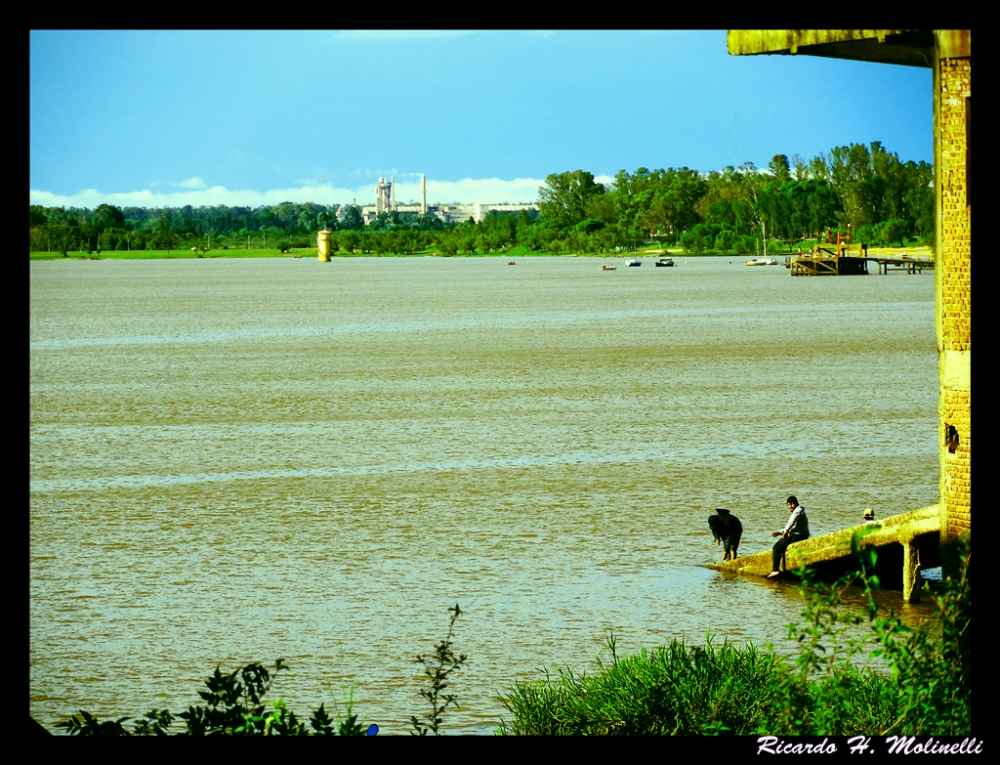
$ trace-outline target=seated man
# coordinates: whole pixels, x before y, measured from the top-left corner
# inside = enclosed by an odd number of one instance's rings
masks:
[[[717,515],[710,516],[708,521],[717,546],[721,541],[724,548],[723,561],[735,559],[743,530],[741,522],[726,509],[722,508],[716,508]]]
[[[779,566],[788,546],[794,542],[801,541],[809,537],[808,521],[803,507],[798,504],[798,499],[794,495],[787,498],[786,503],[791,515],[783,530],[772,532],[772,537],[781,537],[772,547],[772,570],[767,576],[772,579],[780,575]]]

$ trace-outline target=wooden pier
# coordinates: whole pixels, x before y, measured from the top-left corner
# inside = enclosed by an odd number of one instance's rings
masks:
[[[909,256],[883,256],[879,257],[869,257],[868,260],[875,261],[878,265],[878,270],[879,274],[887,274],[890,267],[895,269],[904,268],[908,274],[920,273],[925,269],[934,269],[934,258],[920,259]]]
[[[868,275],[867,258],[842,257],[823,255],[813,255],[809,256],[793,257],[790,262],[791,276],[822,275]]]
[[[821,275],[869,275],[868,262],[876,262],[879,275],[887,274],[890,269],[896,270],[903,269],[909,274],[922,273],[923,269],[934,269],[934,260],[926,258],[920,259],[911,256],[899,255],[877,256],[852,256],[844,254],[839,255],[823,248],[820,252],[812,255],[790,256],[788,262],[792,276]]]
[[[874,530],[864,538],[864,545],[874,545],[878,551],[876,571],[883,589],[902,589],[904,602],[917,602],[919,598],[920,569],[940,566],[940,518],[938,505],[931,505],[917,510],[818,536],[790,545],[786,551],[783,577],[792,576],[791,572],[804,566],[815,569],[825,578],[835,578],[857,564],[850,549],[852,536],[859,529],[871,526]],[[771,570],[772,557],[770,548],[765,551],[739,557],[734,560],[713,564],[711,568],[725,572],[766,577]]]

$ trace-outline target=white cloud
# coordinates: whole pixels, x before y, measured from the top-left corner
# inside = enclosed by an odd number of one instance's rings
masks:
[[[207,187],[207,185],[201,177],[196,176],[178,183],[173,183],[170,185],[177,187],[193,189],[203,189]]]
[[[255,207],[288,201],[300,203],[313,202],[326,205],[351,203],[356,199],[359,205],[374,204],[375,184],[369,184],[353,189],[333,186],[329,184],[308,184],[261,192],[253,190],[230,190],[223,186],[200,188],[190,183],[199,178],[186,181],[184,190],[165,192],[145,190],[126,192],[102,192],[95,189],[85,189],[68,196],[35,189],[29,190],[29,203],[52,207],[60,206],[93,208],[106,203],[118,206],[159,207],[206,206],[223,205],[230,206],[243,205]],[[523,177],[513,180],[469,178],[457,181],[427,180],[428,205],[455,203],[532,203],[537,200],[539,187],[545,181]],[[402,204],[410,200],[419,201],[421,197],[420,175],[408,173],[396,182],[396,200]],[[599,181],[610,182],[602,176]]]

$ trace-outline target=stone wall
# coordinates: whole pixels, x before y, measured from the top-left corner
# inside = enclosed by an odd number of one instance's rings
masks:
[[[948,43],[941,46],[935,74],[937,221],[938,266],[936,270],[938,335],[940,362],[939,426],[941,449],[941,533],[944,546],[971,529],[971,212],[968,127],[971,98],[971,48],[954,52]]]

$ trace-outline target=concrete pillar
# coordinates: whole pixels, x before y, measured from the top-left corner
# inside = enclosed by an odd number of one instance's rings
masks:
[[[324,229],[318,233],[317,241],[318,249],[318,258],[319,262],[330,262],[331,238],[331,231]]]
[[[941,478],[941,555],[945,574],[954,573],[957,565],[953,551],[954,542],[971,529],[971,194],[970,190],[971,30],[936,30],[936,51],[934,71],[935,183],[936,211],[936,326],[939,357],[939,431]]]
[[[919,549],[914,538],[907,540],[901,540],[903,547],[903,602],[910,603],[920,602],[920,558]]]

